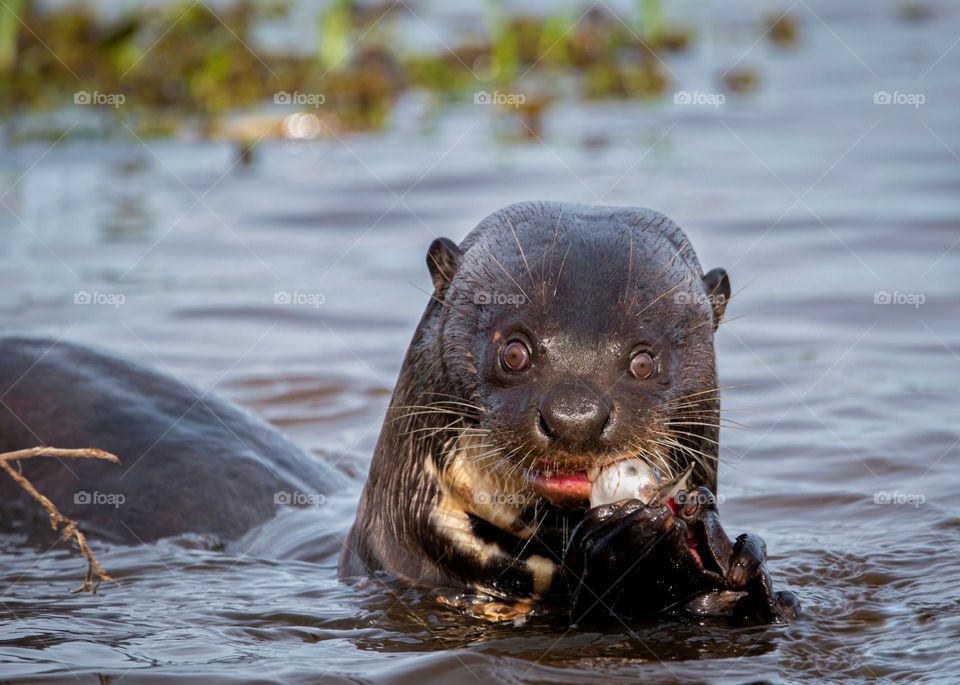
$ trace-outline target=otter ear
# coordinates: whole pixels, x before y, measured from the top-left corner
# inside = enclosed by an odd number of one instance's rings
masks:
[[[435,293],[438,297],[443,295],[456,273],[462,253],[456,243],[447,238],[442,237],[434,240],[428,250],[426,259],[428,267],[435,289]]]
[[[704,275],[703,280],[705,290],[708,295],[713,309],[714,317],[714,330],[716,330],[721,323],[728,300],[729,301],[731,293],[730,281],[726,271],[722,268],[715,268]]]

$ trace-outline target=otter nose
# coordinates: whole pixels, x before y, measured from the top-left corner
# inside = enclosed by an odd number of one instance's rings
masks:
[[[588,384],[583,382],[556,387],[543,396],[539,404],[539,415],[540,429],[550,439],[572,446],[584,446],[599,440],[610,419],[612,407],[612,402],[607,394]]]

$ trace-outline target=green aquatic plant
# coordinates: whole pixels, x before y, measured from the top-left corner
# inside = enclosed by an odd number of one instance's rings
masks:
[[[571,10],[563,10],[547,17],[543,23],[537,47],[538,59],[542,61],[544,66],[563,67],[569,65],[570,57],[571,34],[575,26],[576,18]]]
[[[603,4],[588,5],[581,0],[569,0],[545,15],[515,14],[505,0],[483,0],[485,35],[473,35],[452,48],[431,52],[412,50],[396,39],[398,4],[387,1],[330,0],[316,18],[320,39],[309,54],[265,51],[253,38],[258,27],[287,12],[290,0],[235,0],[217,5],[179,0],[110,17],[97,14],[87,2],[47,6],[28,0],[5,0],[0,7],[0,109],[25,104],[34,109],[71,107],[78,92],[123,96],[123,106],[105,110],[120,114],[137,113],[126,120],[139,130],[169,131],[177,116],[198,124],[201,132],[224,131],[216,122],[242,114],[234,111],[274,101],[281,92],[325,98],[313,111],[333,131],[379,128],[388,120],[396,96],[407,88],[429,90],[431,102],[462,101],[483,90],[524,99],[507,107],[494,107],[500,118],[521,121],[531,130],[539,130],[544,111],[557,99],[572,94],[586,99],[659,97],[669,85],[662,55],[688,46],[694,34],[669,20],[663,0],[634,0],[633,18],[621,17]],[[795,24],[783,14],[775,16],[770,33],[784,45],[795,38]],[[283,135],[282,111],[259,115],[270,135]],[[757,79],[742,74],[724,87],[734,91],[751,90]]]
[[[653,43],[663,34],[665,22],[661,0],[639,0],[639,8],[641,36],[647,41]]]
[[[17,41],[20,25],[18,18],[23,11],[27,4],[27,0],[6,0],[5,4],[0,8],[0,74],[8,74],[13,68],[16,59]]]
[[[519,73],[520,69],[520,52],[515,28],[508,14],[504,0],[485,0],[484,6],[490,40],[490,52],[489,77],[492,82],[500,86],[504,86],[513,82]]]
[[[351,39],[353,32],[353,0],[333,0],[325,10],[320,13],[318,21],[319,44],[317,53],[318,65],[323,71],[327,71],[339,64],[345,63],[351,48]]]

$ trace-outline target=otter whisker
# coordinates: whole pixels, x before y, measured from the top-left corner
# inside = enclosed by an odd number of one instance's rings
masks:
[[[695,454],[708,460],[709,461],[715,461],[723,463],[727,462],[716,455],[698,450],[690,445],[682,442],[678,438],[673,435],[660,432],[658,434],[667,438],[670,443],[688,453]],[[697,459],[706,466],[710,464]],[[695,436],[699,438],[701,436]]]
[[[673,438],[669,438],[657,441],[658,444],[669,449],[676,450],[680,453],[685,455],[695,464],[702,465],[710,474],[715,471],[714,461],[719,461],[719,459],[710,454],[702,452],[680,442]]]
[[[729,417],[725,416],[721,410],[717,409],[705,409],[693,407],[688,409],[671,410],[671,417],[684,418],[695,418],[703,420],[715,419],[733,421]],[[745,411],[731,411],[730,413],[741,413],[754,414],[757,412]]]
[[[414,283],[410,282],[411,285],[421,292],[427,295],[433,300],[441,305],[441,306],[456,310],[458,313],[463,315],[475,323],[479,323],[479,319],[476,317],[474,312],[465,306],[442,299],[438,298],[434,293],[425,290]]]
[[[496,450],[492,450],[485,454],[475,458],[467,457],[472,461],[478,462],[488,458],[498,457],[496,461],[487,467],[493,472],[497,473],[503,465],[509,463],[511,456],[520,450],[522,446],[517,446],[505,454],[502,454],[504,447],[500,447]]]
[[[660,295],[655,298],[634,316],[640,316],[656,303],[668,295],[683,287],[687,283],[681,283],[664,292]]]
[[[727,415],[733,414],[750,415],[738,417],[745,419],[754,416],[775,416],[769,413],[740,409],[731,409],[709,408],[700,403],[687,406],[671,407],[659,407],[656,409],[665,411],[671,418],[684,418],[688,417],[707,421],[715,419],[722,420],[734,420]]]
[[[523,294],[527,301],[533,301],[512,275],[496,257],[488,247],[484,246],[488,254],[519,290]]]
[[[512,222],[506,217],[506,221],[512,233],[525,266],[531,282],[531,287],[534,292],[536,288],[536,283],[533,277],[526,255],[520,242],[515,228]]]
[[[481,437],[489,433],[486,429],[478,429],[454,426],[444,426],[440,427],[431,427],[412,429],[400,434],[404,436],[407,436],[419,433],[426,433],[430,435],[438,434],[442,432],[450,432],[457,435],[476,436]]]
[[[641,444],[634,442],[629,445],[629,450],[637,455],[652,465],[656,466],[665,471],[668,478],[672,478],[674,474],[674,470],[680,470],[680,465],[669,453],[663,454],[659,452],[650,452]]]
[[[504,477],[503,482],[506,483],[514,474],[520,467],[524,465],[528,458],[534,451],[534,447],[530,447],[527,451],[522,458],[518,459],[516,462]]]
[[[476,404],[465,398],[453,394],[434,392],[430,392],[426,394],[444,398],[448,398],[429,403],[431,404],[446,403],[467,406],[478,411],[483,411],[483,406],[479,404]]]
[[[397,405],[393,405],[394,407],[403,408],[421,408],[444,407],[464,407],[474,411],[482,411],[482,407],[458,400],[447,399],[445,400],[439,400],[423,404]]]
[[[572,244],[569,244],[567,249],[561,262],[560,268],[555,280],[555,286],[553,295],[555,298],[559,287],[560,280],[566,260],[572,246]]]
[[[466,455],[465,460],[469,463],[484,465],[491,470],[497,469],[499,464],[503,463],[504,457],[503,452],[503,448],[499,448],[490,450],[478,455]],[[493,460],[495,460],[491,463],[487,464],[484,463]]]
[[[474,420],[474,417],[454,411],[430,410],[422,410],[416,411],[406,412],[388,419],[385,421],[392,423],[404,419],[420,416],[430,415],[447,416],[454,416],[460,419],[465,419]]]
[[[670,420],[674,422],[683,421],[693,422],[702,425],[715,427],[720,426],[731,426],[743,429],[750,430],[750,427],[731,418],[712,414],[675,414]]]
[[[687,411],[682,409],[676,413],[679,415],[707,415],[712,416],[720,414],[728,414],[732,413],[739,414],[762,415],[766,413],[748,410],[723,409],[719,407],[713,408],[706,408],[702,406],[690,405],[693,407]]]
[[[673,265],[676,259],[689,244],[689,241],[685,239],[681,243],[677,249],[657,275],[652,280],[656,281],[665,274],[666,274]],[[636,304],[636,297],[631,303],[630,307],[633,308]],[[637,294],[639,294],[639,287],[637,290]],[[631,235],[631,242],[632,240],[632,233]]]
[[[752,432],[753,429],[735,422],[714,424],[695,421],[672,421],[664,424],[668,426],[698,426],[712,428],[725,428],[730,430],[746,432]]]
[[[670,431],[675,435],[683,435],[708,442],[717,446],[719,446],[719,442],[711,438],[695,433],[687,431],[677,430]]]
[[[628,272],[625,281],[626,285],[623,300],[624,303],[629,297],[632,280],[633,260],[634,235],[631,230],[630,234],[630,238],[628,256]],[[632,301],[630,309],[634,306],[635,302]],[[634,292],[639,293],[639,286]]]
[[[399,434],[404,437],[420,433],[426,434],[419,439],[428,439],[433,436],[446,432],[452,432],[461,435],[481,437],[489,433],[488,429],[463,425],[459,425],[463,420],[462,416],[443,426],[430,426],[419,428],[414,428]]]
[[[746,387],[750,387],[750,384],[737,384],[733,385],[721,385],[690,393],[676,398],[677,400],[681,400],[710,393],[717,392],[730,389]]]
[[[538,520],[535,519],[535,523],[532,528],[532,531],[514,559],[514,564],[520,565],[518,564],[523,558],[523,554],[529,546],[532,540],[536,537],[536,533],[540,528],[546,519],[549,513],[549,511],[545,509],[542,517]]]

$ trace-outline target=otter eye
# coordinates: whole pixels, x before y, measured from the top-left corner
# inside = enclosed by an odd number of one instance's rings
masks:
[[[645,379],[650,377],[653,373],[655,369],[655,363],[653,357],[647,352],[640,352],[631,359],[629,370],[632,376],[638,379]]]
[[[524,343],[517,340],[513,340],[506,345],[502,350],[500,358],[502,366],[507,370],[514,372],[520,372],[526,370],[530,364],[530,352]]]

